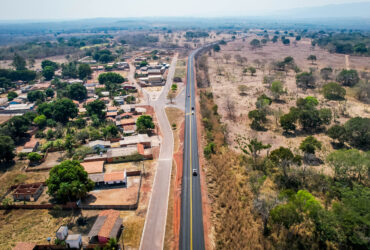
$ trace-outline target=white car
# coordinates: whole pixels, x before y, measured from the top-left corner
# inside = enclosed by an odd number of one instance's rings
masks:
[[[193,169],[192,174],[194,175],[192,176],[197,176],[198,175],[197,170],[198,169]]]

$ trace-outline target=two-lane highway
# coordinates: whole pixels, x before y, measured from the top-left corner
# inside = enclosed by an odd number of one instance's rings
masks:
[[[180,234],[180,250],[201,250],[205,249],[204,242],[203,222],[202,211],[201,189],[200,184],[200,174],[198,152],[197,123],[196,124],[195,86],[194,63],[194,57],[198,50],[195,50],[190,54],[188,59],[187,80],[186,91],[185,114],[184,156],[183,170],[181,215]],[[193,170],[197,172],[196,176],[193,175]]]

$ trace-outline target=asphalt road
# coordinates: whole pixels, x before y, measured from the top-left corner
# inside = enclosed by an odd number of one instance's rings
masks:
[[[193,69],[194,61],[194,56],[198,50],[195,50],[189,55],[188,64],[185,108],[185,124],[184,147],[184,159],[183,172],[181,211],[180,238],[180,250],[201,250],[205,249],[204,240],[201,193],[199,172],[198,144],[195,105],[195,77]],[[197,171],[198,175],[193,177],[193,168]],[[194,114],[192,114],[192,109],[194,109]]]

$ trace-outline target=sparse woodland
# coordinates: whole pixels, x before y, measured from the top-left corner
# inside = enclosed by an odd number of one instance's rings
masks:
[[[212,202],[213,241],[215,249],[368,249],[370,243],[369,238],[370,190],[369,186],[370,148],[370,122],[368,101],[369,73],[366,63],[369,58],[356,58],[352,69],[348,64],[340,66],[339,60],[344,64],[344,58],[312,47],[307,39],[298,39],[289,45],[284,40],[280,41],[256,42],[254,37],[242,42],[238,41],[232,42],[197,59],[197,78],[200,95],[203,130],[204,155],[207,160],[206,169],[209,194]],[[318,53],[327,53],[324,58]],[[285,55],[291,50],[291,55]]]

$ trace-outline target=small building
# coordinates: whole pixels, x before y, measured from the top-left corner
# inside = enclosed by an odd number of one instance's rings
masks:
[[[96,140],[94,141],[89,142],[88,146],[96,150],[96,149],[100,148],[98,149],[103,149],[111,147],[110,146],[110,141]]]
[[[163,77],[160,75],[149,75],[148,78],[148,82],[152,84],[156,84],[164,82],[163,81]]]
[[[105,210],[99,213],[99,215],[90,231],[88,235],[90,242],[108,243],[109,239],[114,238],[118,239],[123,227],[122,224],[122,220],[120,217],[120,212],[115,210]]]
[[[82,245],[82,239],[81,234],[70,234],[72,235],[68,235],[65,241],[66,244],[68,248],[71,248],[80,249]]]
[[[107,154],[107,161],[108,163],[117,162],[121,162],[127,160],[128,157],[139,154],[138,153],[137,146],[130,146],[132,147],[117,148],[113,148],[108,150],[106,156]]]
[[[28,242],[18,242],[15,247],[12,248],[12,250],[32,250],[36,249],[36,243]]]
[[[34,138],[33,138],[25,144],[21,152],[24,153],[28,153],[35,152],[37,149],[39,145],[39,141]]]
[[[124,96],[115,96],[114,98],[114,102],[115,100],[119,105],[123,105],[124,103]]]
[[[56,235],[57,239],[61,240],[65,240],[68,235],[68,227],[66,226],[62,226],[57,230]]]
[[[88,162],[84,162],[80,163],[88,174],[93,174],[102,173],[104,170],[104,165],[105,161],[90,161]]]
[[[34,183],[32,184],[22,184],[18,185],[12,195],[15,202],[16,201],[36,201],[42,193],[43,191],[43,184],[41,183]]]
[[[10,105],[3,110],[2,109],[1,113],[14,114],[14,113],[21,114],[35,110],[34,109],[34,105],[33,103],[31,104],[14,104]]]
[[[135,113],[139,115],[142,115],[146,113],[147,112],[146,108],[140,107],[136,107],[135,109]]]
[[[127,183],[127,178],[126,171],[120,171],[118,172],[105,173],[104,176],[104,184],[107,185],[118,185],[116,184],[126,185]]]

